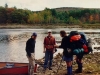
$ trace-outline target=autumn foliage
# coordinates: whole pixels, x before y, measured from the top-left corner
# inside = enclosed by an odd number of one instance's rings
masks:
[[[98,9],[80,9],[74,10],[76,9],[70,10],[65,11],[67,10],[59,11],[55,10],[57,9],[52,9],[46,8],[42,11],[33,11],[26,9],[17,9],[16,7],[8,8],[8,7],[7,3],[5,7],[0,7],[0,23],[2,24],[11,23],[26,24],[54,24],[61,23],[65,23],[70,25],[71,24],[82,24],[87,23],[91,24],[100,23],[100,10]]]

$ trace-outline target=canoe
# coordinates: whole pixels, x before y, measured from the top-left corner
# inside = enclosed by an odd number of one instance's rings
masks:
[[[28,75],[28,63],[23,63],[9,62],[0,62],[0,75]]]

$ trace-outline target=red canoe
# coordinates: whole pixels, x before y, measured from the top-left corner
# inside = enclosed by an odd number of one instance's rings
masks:
[[[0,75],[28,75],[28,63],[20,63],[6,62],[0,62]]]

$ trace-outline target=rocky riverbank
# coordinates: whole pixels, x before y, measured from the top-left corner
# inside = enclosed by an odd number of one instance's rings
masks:
[[[74,55],[73,66],[73,73],[76,75],[100,75],[100,53],[96,53],[92,54],[89,54],[84,56],[83,61],[83,73],[78,74],[74,73],[75,69],[77,69],[77,65],[75,61],[75,57]],[[58,55],[54,57],[53,62],[52,70],[48,70],[48,68],[44,73],[43,68],[44,59],[36,60],[37,63],[41,65],[38,67],[38,75],[62,75],[66,74],[66,63],[63,61],[62,60],[61,56],[62,58],[62,54],[59,53]],[[59,70],[58,68],[59,66]]]

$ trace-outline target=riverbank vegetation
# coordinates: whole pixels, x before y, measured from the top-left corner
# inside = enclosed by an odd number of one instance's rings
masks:
[[[80,8],[68,8],[70,7],[61,8],[57,9],[59,8],[52,9],[46,8],[44,10],[40,11],[33,11],[26,9],[19,9],[15,7],[9,8],[7,4],[5,4],[5,7],[1,7],[0,5],[0,24],[13,24],[11,25],[16,24],[30,24],[34,25],[37,24],[39,25],[56,24],[54,25],[59,24],[65,24],[70,26],[73,25],[89,25],[87,24],[99,25],[100,23],[100,9],[96,9]]]

